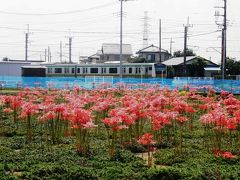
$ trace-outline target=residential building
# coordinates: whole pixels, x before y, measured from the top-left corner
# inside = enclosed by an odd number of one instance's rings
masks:
[[[194,77],[204,77],[202,76],[209,77],[213,77],[214,75],[218,75],[220,72],[220,66],[211,61],[199,56],[188,56],[186,57],[187,75],[184,75],[184,57],[174,57],[170,59],[163,62],[162,64],[166,65],[167,67],[167,71],[168,77],[179,77],[183,76]]]
[[[144,58],[145,60],[145,62],[150,63],[159,63],[160,61],[160,51],[159,47],[158,47],[154,45],[150,45],[150,46],[144,48],[140,50],[136,53],[140,58]],[[161,49],[161,60],[162,62],[168,60],[171,56],[171,55],[167,50]]]
[[[109,61],[119,61],[120,59],[120,44],[103,43],[102,46],[101,50],[96,53],[98,54],[94,54],[94,57],[88,57],[91,59],[96,60],[97,63],[103,63]],[[123,44],[122,47],[122,62],[126,62],[132,55],[132,46],[129,44]],[[99,61],[98,59],[97,55],[98,57],[99,55]]]

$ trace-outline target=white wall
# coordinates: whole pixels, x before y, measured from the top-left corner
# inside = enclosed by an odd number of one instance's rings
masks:
[[[4,62],[0,62],[0,76],[21,76],[22,74],[22,72],[21,67],[24,66],[30,65],[30,63],[18,63]]]

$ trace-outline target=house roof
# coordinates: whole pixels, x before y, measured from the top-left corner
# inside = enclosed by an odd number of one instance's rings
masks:
[[[150,45],[150,46],[144,48],[138,51],[137,54],[144,53],[150,53],[148,52],[155,53],[159,53],[159,47],[158,47],[154,45]],[[168,53],[168,51],[163,49],[161,49],[161,52]]]
[[[204,70],[207,71],[220,71],[222,69],[219,67],[205,67]]]
[[[173,66],[182,65],[184,61],[184,57],[174,57],[170,59],[163,62],[162,63],[168,66]],[[186,59],[186,64],[191,64],[193,60],[198,59],[203,59],[207,64],[208,65],[218,66],[217,64],[213,63],[213,62],[199,56],[187,56]]]
[[[174,66],[178,65],[183,64],[184,58],[185,57],[176,57],[169,59],[163,62],[162,63],[168,66]],[[186,59],[187,62],[197,57],[198,56],[187,56]]]
[[[120,53],[120,44],[111,44],[105,43],[103,44],[102,45],[102,50],[103,54],[110,54],[119,55]],[[132,48],[130,44],[123,44],[122,47],[122,54],[125,55],[132,55]]]

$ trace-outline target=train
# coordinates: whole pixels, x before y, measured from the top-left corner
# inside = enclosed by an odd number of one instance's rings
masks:
[[[119,76],[120,74],[120,64],[118,63],[113,63],[91,64],[85,64],[63,63],[45,63],[47,64],[42,64],[39,66],[23,66],[22,69],[22,76],[76,76],[74,77],[83,76]],[[122,66],[122,74],[123,76],[138,77],[142,76],[143,77],[156,77],[158,73],[163,73],[163,71],[165,71],[164,67],[157,65],[159,64],[151,63],[123,63]]]

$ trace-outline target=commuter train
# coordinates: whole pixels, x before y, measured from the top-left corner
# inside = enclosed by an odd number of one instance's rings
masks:
[[[41,66],[28,66],[22,67],[22,75],[25,76],[76,76],[74,77],[81,76],[119,76],[120,74],[120,64],[118,63],[114,63],[92,64],[73,64],[67,63],[69,64],[59,63],[49,63],[45,64],[41,64]],[[135,76],[152,77],[156,77],[157,74],[163,73],[164,69],[164,67],[158,65],[153,63],[123,63],[122,66],[122,75],[125,76]]]

